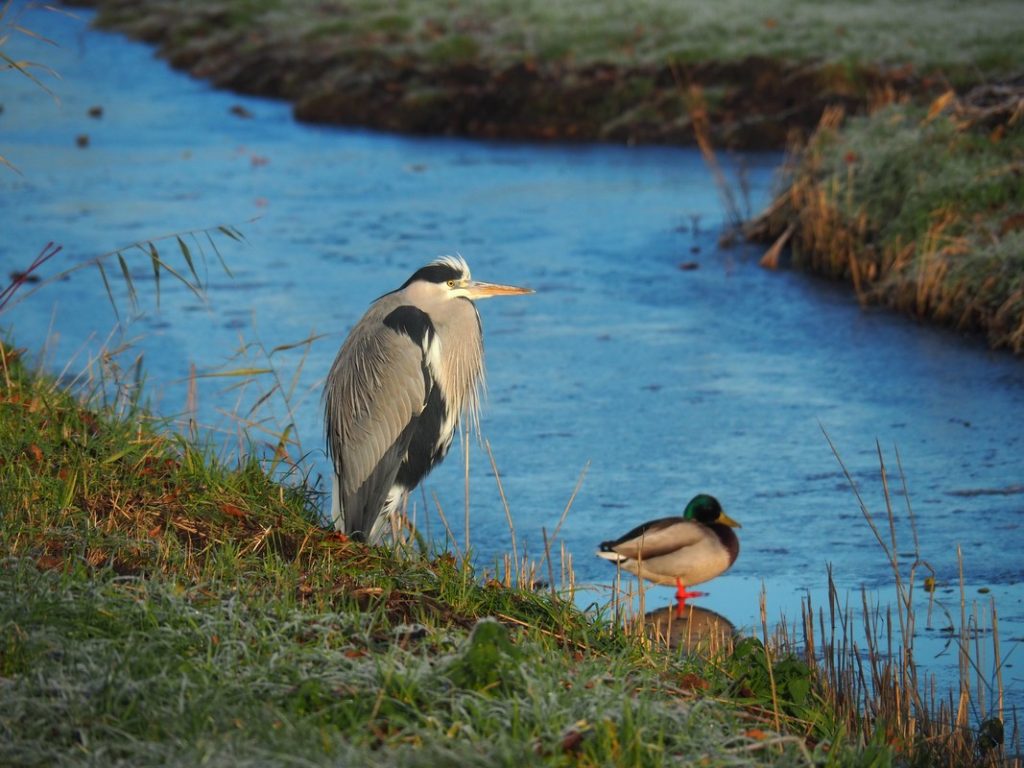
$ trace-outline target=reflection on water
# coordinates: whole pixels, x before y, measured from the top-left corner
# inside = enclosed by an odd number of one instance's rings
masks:
[[[671,605],[645,614],[644,622],[650,636],[656,641],[666,642],[670,648],[683,650],[688,653],[697,651],[714,653],[721,649],[728,649],[728,643],[736,636],[736,629],[732,623],[722,615],[689,602],[686,606]]]
[[[856,304],[847,287],[757,268],[755,253],[717,248],[720,205],[698,153],[680,149],[524,145],[406,138],[294,124],[287,105],[221,93],[166,67],[144,46],[91,31],[64,15],[35,11],[23,20],[60,47],[15,36],[5,51],[15,59],[42,60],[60,73],[57,104],[23,76],[4,74],[1,151],[22,173],[0,170],[3,228],[0,261],[6,271],[25,266],[47,241],[61,242],[68,260],[85,259],[140,238],[225,223],[241,226],[249,242],[220,244],[235,277],[222,276],[208,247],[209,304],[164,279],[160,311],[154,312],[147,256],[131,266],[146,312],[127,334],[143,357],[152,405],[168,416],[186,411],[189,372],[243,365],[231,355],[256,339],[268,350],[322,332],[305,359],[276,356],[287,384],[298,371],[290,412],[313,479],[327,468],[321,441],[319,387],[345,334],[375,297],[401,284],[417,267],[441,253],[462,252],[478,278],[529,286],[538,292],[524,301],[482,303],[490,391],[482,416],[522,551],[540,558],[585,465],[590,468],[555,543],[573,555],[577,581],[606,585],[613,578],[592,550],[644,520],[677,514],[695,492],[712,492],[743,525],[742,553],[731,571],[713,582],[706,605],[744,627],[759,625],[758,593],[766,587],[770,620],[799,617],[801,597],[823,591],[830,562],[840,590],[883,589],[892,576],[821,430],[826,428],[875,514],[884,508],[876,439],[895,468],[892,447],[898,446],[910,493],[891,475],[903,563],[913,550],[905,501],[914,503],[921,555],[934,566],[941,593],[958,585],[957,545],[963,548],[967,601],[997,599],[1010,698],[1024,687],[1015,649],[1024,635],[1021,553],[1024,540],[1024,365],[973,340]],[[18,344],[39,350],[48,339],[51,368],[77,370],[105,339],[115,320],[99,276],[82,274],[42,291],[4,316]],[[477,561],[488,566],[511,549],[503,503],[486,455],[474,443],[470,459],[472,545]],[[424,500],[436,496],[452,522],[463,517],[463,459],[455,450],[412,501],[424,520]],[[201,424],[236,428],[224,415],[253,402],[219,379],[200,379],[194,413]],[[779,155],[746,156],[753,207],[765,203]],[[112,288],[124,307],[128,299],[115,267]],[[443,539],[440,521],[426,521],[430,534]],[[231,109],[240,103],[252,117],[241,120]]]

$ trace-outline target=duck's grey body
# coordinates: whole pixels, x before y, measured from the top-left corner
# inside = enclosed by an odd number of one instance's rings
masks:
[[[640,525],[616,540],[603,542],[597,555],[616,563],[625,570],[658,584],[675,584],[681,606],[688,597],[704,594],[687,592],[685,586],[703,583],[725,572],[735,561],[739,552],[739,540],[732,529],[742,527],[726,514],[717,499],[707,494],[697,494],[686,506],[683,516],[658,519]]]
[[[735,561],[739,552],[739,541],[731,527],[720,523],[706,524],[680,517],[669,517],[645,523],[616,540],[602,543],[598,555],[618,564],[625,570],[656,583],[674,585],[681,583],[688,586],[706,582],[725,572]]]

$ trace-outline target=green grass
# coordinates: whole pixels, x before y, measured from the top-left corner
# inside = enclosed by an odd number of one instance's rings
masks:
[[[235,0],[215,2],[190,2],[173,6],[191,5],[207,16],[218,15],[230,26],[336,37],[347,45],[365,45],[403,56],[424,54],[442,39],[472,38],[486,58],[501,63],[524,58],[559,59],[569,56],[578,65],[596,62],[660,66],[670,59],[682,61],[740,61],[750,57],[890,66],[968,70],[980,75],[1006,75],[1022,64],[1018,42],[1024,35],[1024,20],[1013,0],[994,0],[966,5],[956,2],[814,2],[810,0],[723,0],[715,3],[650,0],[626,3],[609,0],[581,3],[570,0],[478,0],[449,4],[434,0],[403,0],[382,5],[374,0]],[[99,0],[109,17],[140,16],[159,6],[160,2],[133,3]]]
[[[889,765],[891,750],[865,747],[846,737],[807,668],[785,655],[770,658],[756,641],[717,659],[685,658],[655,649],[640,637],[543,592],[486,583],[448,554],[366,547],[319,527],[309,492],[274,481],[256,460],[228,466],[184,438],[166,432],[140,408],[113,411],[85,402],[25,368],[16,349],[0,348],[0,765],[390,764],[409,765],[660,765],[668,761],[717,765]]]
[[[955,221],[946,231],[951,238],[967,233],[975,216],[998,210],[1008,214],[1024,209],[1024,188],[1019,178],[1024,155],[1024,132],[1013,129],[999,140],[992,139],[990,129],[966,129],[951,114],[929,121],[925,109],[892,105],[870,117],[850,119],[841,134],[820,137],[821,175],[840,182],[835,199],[842,215],[852,221],[863,212],[883,241],[906,242],[921,239],[934,227],[937,213],[949,209],[955,214]]]
[[[116,410],[72,394],[26,368],[17,349],[0,347],[0,765],[386,764],[391,765],[682,765],[877,766],[929,763],[936,755],[954,755],[960,765],[992,765],[1003,756],[1001,741],[990,747],[947,713],[934,720],[893,669],[913,656],[906,650],[897,661],[867,641],[873,691],[842,651],[852,638],[830,638],[821,627],[824,657],[777,636],[766,646],[750,636],[710,654],[680,655],[609,619],[614,607],[585,613],[548,591],[508,587],[505,573],[484,581],[468,564],[420,544],[406,551],[360,545],[317,525],[316,501],[305,487],[283,484],[252,458],[228,464],[129,403]]]
[[[752,716],[738,717],[737,709],[679,686],[680,674],[660,674],[621,651],[564,653],[527,637],[501,642],[469,640],[461,626],[383,625],[375,612],[287,610],[270,600],[266,603],[148,580],[75,577],[36,568],[24,560],[0,569],[0,623],[7,639],[0,668],[5,679],[5,698],[0,707],[0,757],[6,765],[123,761],[130,764],[244,763],[286,759],[316,764],[380,762],[410,764],[536,764],[655,765],[670,757],[701,755],[714,764],[809,764],[801,739],[779,740]],[[888,750],[871,748],[858,753],[833,747],[834,765],[890,764]],[[747,657],[736,657],[737,680],[767,682],[766,672],[750,673]],[[483,674],[466,673],[475,647],[488,651]],[[754,642],[754,661],[763,658]]]
[[[313,764],[500,765],[533,764],[657,765],[670,755],[704,755],[713,765],[758,759],[735,714],[719,704],[674,696],[669,686],[620,654],[571,656],[524,638],[493,653],[488,669],[505,673],[491,685],[459,672],[474,646],[461,627],[383,625],[377,612],[301,610],[226,594],[220,596],[146,580],[77,579],[52,572],[41,573],[23,561],[0,572],[0,621],[12,645],[5,653],[5,695],[0,708],[0,760],[6,765],[119,762],[130,764]],[[759,750],[782,764],[805,764],[796,740],[783,747]],[[508,633],[500,623],[482,623],[480,628]]]
[[[947,83],[965,85],[1014,76],[1024,69],[1024,18],[1013,1],[864,3],[791,0],[701,2],[668,0],[577,2],[573,0],[476,0],[464,3],[404,0],[382,4],[373,0],[234,0],[175,2],[168,0],[98,0],[100,25],[156,43],[173,64],[224,87],[292,100],[299,119],[354,124],[392,131],[532,139],[598,140],[631,143],[694,143],[684,91],[692,84],[723,94],[708,104],[715,143],[748,148],[782,147],[791,128],[809,133],[824,105],[837,101],[860,110],[889,86],[928,96]]]
[[[852,280],[864,301],[881,303],[961,329],[984,331],[993,345],[1024,353],[1024,159],[1024,127],[1006,111],[991,112],[992,100],[972,104],[970,97],[948,102],[938,100],[933,111],[907,104],[890,105],[870,115],[824,126],[799,156],[788,186],[767,215],[764,235],[776,237],[791,227],[794,264],[829,276]],[[1009,92],[1011,101],[1022,97],[1019,89]]]
[[[710,654],[682,655],[647,639],[634,622],[613,623],[614,606],[586,613],[548,591],[508,587],[510,573],[483,581],[467,563],[419,544],[403,552],[358,544],[317,525],[316,501],[305,487],[282,484],[253,458],[227,464],[130,404],[117,410],[69,393],[24,366],[19,351],[0,344],[0,745],[0,765],[392,764],[401,765],[682,765],[875,766],[925,764],[937,755],[955,755],[959,765],[991,765],[1003,755],[1001,743],[989,746],[946,713],[934,720],[892,669],[893,659],[868,643],[873,691],[841,652],[851,637],[827,638],[824,658],[780,636],[766,646],[750,636]]]

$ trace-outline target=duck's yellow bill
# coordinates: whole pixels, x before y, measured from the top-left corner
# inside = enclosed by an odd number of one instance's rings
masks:
[[[716,522],[729,526],[729,527],[740,528],[742,527],[740,523],[731,518],[723,511],[718,518]]]

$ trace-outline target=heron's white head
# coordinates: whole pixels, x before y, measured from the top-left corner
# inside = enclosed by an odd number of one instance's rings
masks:
[[[476,281],[472,279],[469,267],[465,259],[458,255],[453,256],[447,255],[438,258],[415,272],[399,290],[405,290],[415,304],[430,305],[450,299],[463,298],[473,301],[503,295],[521,295],[534,293],[532,289],[508,285]]]

